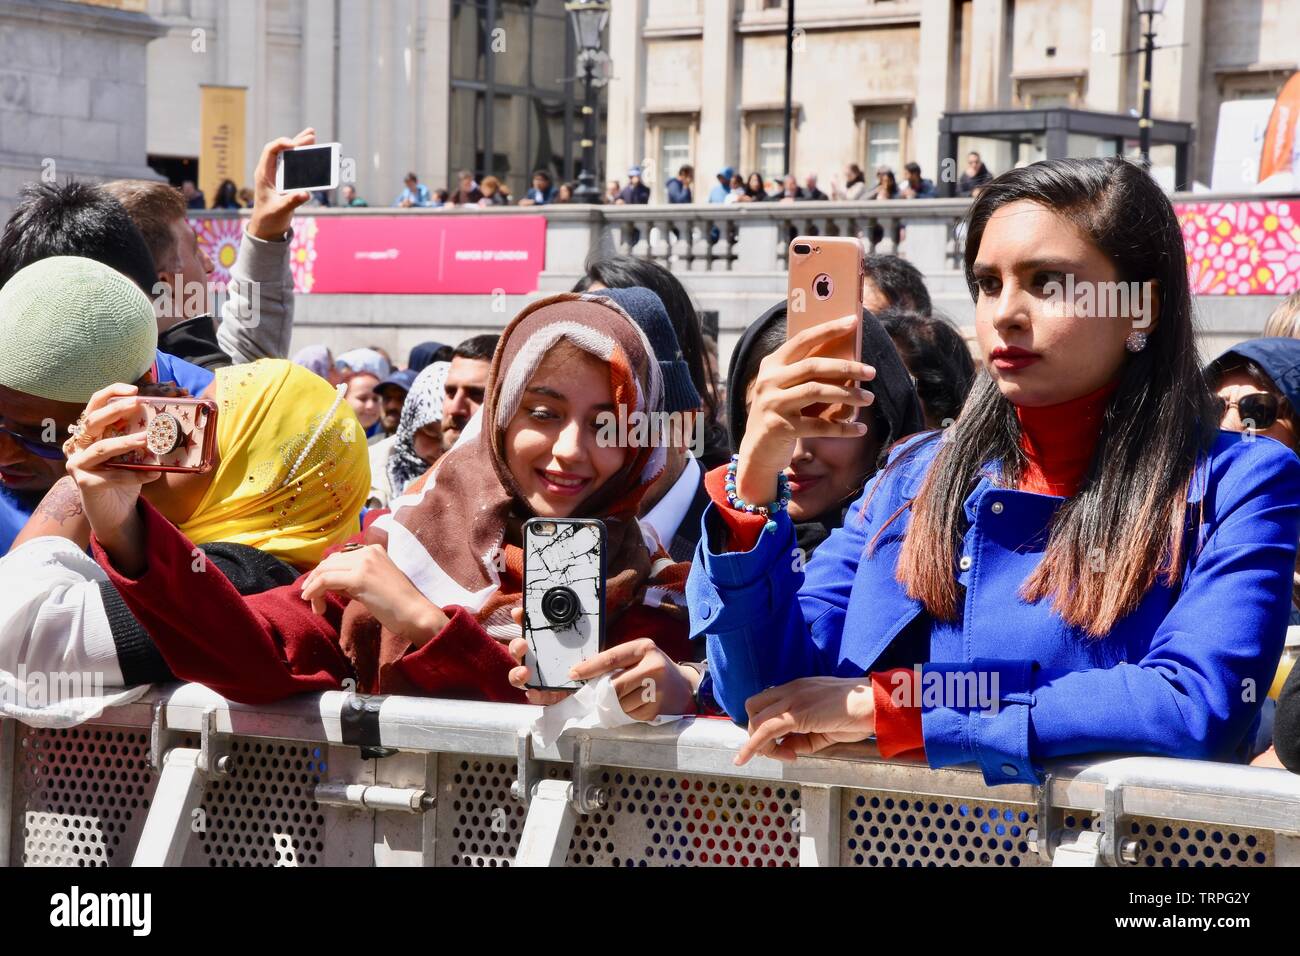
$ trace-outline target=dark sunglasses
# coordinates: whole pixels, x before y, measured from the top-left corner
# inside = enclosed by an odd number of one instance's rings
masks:
[[[1285,408],[1285,401],[1278,396],[1270,393],[1258,392],[1248,394],[1228,402],[1221,397],[1215,396],[1215,402],[1220,422],[1230,407],[1237,407],[1239,419],[1250,427],[1261,430],[1270,428],[1275,424]]]
[[[51,446],[43,442],[35,441],[0,425],[0,433],[8,436],[19,444],[30,453],[47,460],[65,460],[61,446]]]

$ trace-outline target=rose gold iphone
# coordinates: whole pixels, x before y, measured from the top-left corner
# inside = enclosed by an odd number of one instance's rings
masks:
[[[864,272],[864,251],[859,239],[843,237],[796,237],[790,244],[788,255],[787,340],[809,328],[850,315],[861,316]],[[810,355],[861,361],[862,335],[860,322],[854,325],[854,332],[825,343]],[[818,403],[804,407],[802,414],[837,421],[850,421],[857,415],[857,409],[847,405]],[[847,380],[844,387],[854,387],[857,383]]]

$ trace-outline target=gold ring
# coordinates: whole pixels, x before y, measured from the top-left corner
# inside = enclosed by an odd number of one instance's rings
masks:
[[[342,547],[341,552],[346,553],[357,551],[363,549],[365,545],[359,542],[350,542]]]

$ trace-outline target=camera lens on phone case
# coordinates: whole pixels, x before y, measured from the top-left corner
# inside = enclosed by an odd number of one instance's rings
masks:
[[[567,627],[578,617],[581,608],[578,596],[569,588],[565,586],[559,586],[548,589],[542,596],[541,605],[542,613],[549,623],[555,627]]]

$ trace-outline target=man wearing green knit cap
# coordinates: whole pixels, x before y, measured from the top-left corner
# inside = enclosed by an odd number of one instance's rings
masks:
[[[110,267],[83,257],[50,257],[20,270],[0,291],[0,477],[12,515],[0,516],[11,527],[0,538],[0,555],[7,551],[13,536],[44,493],[65,474],[62,443],[93,393],[115,382],[135,383],[152,376],[157,338],[156,318],[150,301],[134,282]]]

